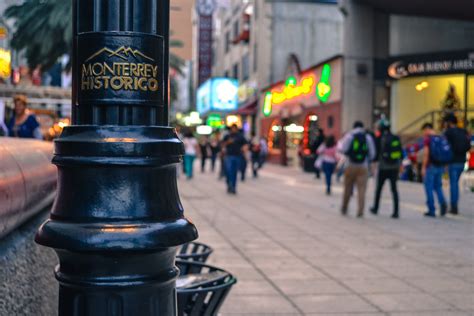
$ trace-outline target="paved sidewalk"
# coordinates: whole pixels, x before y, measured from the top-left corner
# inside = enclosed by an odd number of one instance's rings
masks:
[[[216,180],[216,175],[196,173],[196,177],[190,182],[181,177],[179,187],[186,213],[198,227],[201,241],[209,244],[216,250],[211,256],[210,263],[225,268],[237,276],[238,282],[221,310],[221,315],[431,315],[435,316],[474,315],[474,194],[465,193],[462,197],[461,216],[431,219],[421,216],[424,209],[424,197],[421,185],[408,183],[401,184],[401,220],[390,219],[391,210],[389,187],[384,188],[384,200],[378,217],[367,214],[363,219],[355,218],[355,199],[353,199],[348,217],[341,217],[339,210],[342,190],[339,185],[335,187],[333,196],[327,197],[324,193],[323,181],[295,169],[266,165],[259,179],[248,178],[245,183],[239,183],[237,197],[225,194],[224,182]],[[368,195],[369,207],[373,192],[372,185]]]

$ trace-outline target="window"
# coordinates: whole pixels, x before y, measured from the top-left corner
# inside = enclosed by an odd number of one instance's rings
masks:
[[[249,55],[248,53],[244,55],[242,59],[242,80],[245,81],[249,78]]]
[[[258,53],[257,42],[254,43],[253,52],[253,71],[256,72],[257,72],[258,66]]]
[[[217,48],[214,44],[212,48],[211,60],[211,64],[214,66],[215,66],[217,58],[216,59],[217,53]]]
[[[328,116],[327,121],[327,125],[328,129],[332,129],[334,126],[334,117],[332,116]]]
[[[230,35],[229,30],[227,33],[226,31],[225,40],[225,53],[228,53],[230,49]]]
[[[232,77],[238,80],[239,78],[239,67],[238,63],[235,63],[233,66],[233,75]]]
[[[239,36],[239,20],[236,20],[233,25],[233,39],[237,39]]]

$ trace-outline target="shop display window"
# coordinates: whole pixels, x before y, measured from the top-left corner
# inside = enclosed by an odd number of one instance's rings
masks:
[[[274,121],[271,126],[269,130],[268,137],[268,147],[273,150],[280,150],[281,148],[281,143],[282,129],[281,122],[277,121]]]

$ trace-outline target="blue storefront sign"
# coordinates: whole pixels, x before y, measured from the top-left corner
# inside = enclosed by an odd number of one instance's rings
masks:
[[[201,114],[211,111],[228,112],[236,110],[238,106],[238,81],[234,79],[224,78],[211,78],[201,85],[198,89],[196,94],[197,98],[196,103],[197,107],[197,111]]]

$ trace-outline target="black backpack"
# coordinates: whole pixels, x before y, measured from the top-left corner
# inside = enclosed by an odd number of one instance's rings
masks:
[[[451,138],[450,140],[450,144],[454,154],[459,155],[464,155],[470,150],[471,146],[469,136],[466,130],[459,128],[455,128],[454,133],[455,137]]]
[[[381,141],[381,154],[380,152],[381,157],[386,163],[391,164],[395,164],[400,163],[403,156],[403,151],[401,141],[399,137],[392,134],[388,134],[390,135],[382,136]]]
[[[351,162],[356,163],[362,163],[366,160],[368,153],[368,146],[366,137],[366,133],[357,133],[352,136],[354,137],[353,138],[350,147],[347,152],[346,154],[349,158]]]

